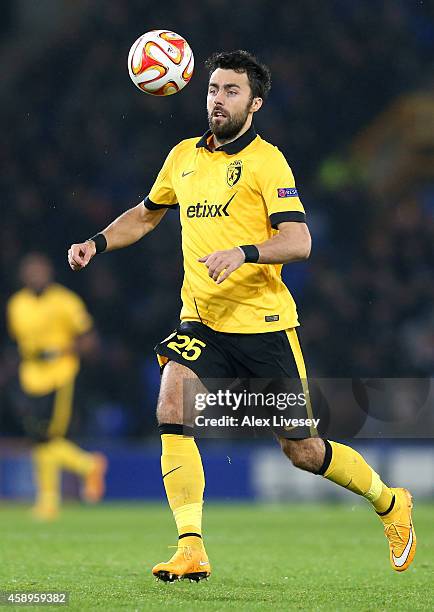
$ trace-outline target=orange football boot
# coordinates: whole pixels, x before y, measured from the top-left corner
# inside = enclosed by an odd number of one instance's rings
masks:
[[[176,551],[172,558],[167,562],[163,562],[156,565],[152,570],[153,575],[159,580],[166,582],[172,582],[183,579],[188,579],[192,582],[198,582],[203,579],[208,579],[211,573],[211,567],[205,549],[201,540],[197,543],[198,537],[187,537],[180,540]]]
[[[84,483],[82,493],[83,500],[89,503],[96,503],[101,500],[105,493],[105,476],[107,469],[107,458],[101,453],[92,453],[94,461],[94,464],[91,470],[84,478]]]
[[[37,503],[32,507],[31,512],[33,519],[42,522],[49,522],[53,521],[57,519],[59,515],[59,510],[58,506],[41,503]]]
[[[380,516],[384,526],[385,535],[389,542],[390,552],[390,560],[392,568],[399,572],[405,571],[411,564],[415,555],[416,547],[416,536],[413,524],[411,511],[413,506],[411,493],[405,488],[390,488],[395,496],[395,503],[393,509],[385,516]]]

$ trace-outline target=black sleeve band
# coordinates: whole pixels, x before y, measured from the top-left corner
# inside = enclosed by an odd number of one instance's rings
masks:
[[[147,209],[150,210],[155,210],[164,209],[166,208],[175,210],[179,207],[178,203],[171,205],[163,205],[157,204],[153,202],[148,198],[150,197],[146,197],[144,200],[144,204]]]
[[[243,245],[238,247],[244,252],[245,256],[245,263],[257,263],[259,258],[259,252],[258,248],[254,245]]]
[[[270,222],[273,229],[278,229],[278,224],[284,222],[295,222],[306,223],[306,217],[305,213],[298,211],[286,211],[282,212],[274,213],[270,215]]]
[[[103,233],[99,233],[94,236],[88,239],[90,242],[90,240],[94,241],[96,249],[96,255],[105,251],[107,247],[107,241]]]

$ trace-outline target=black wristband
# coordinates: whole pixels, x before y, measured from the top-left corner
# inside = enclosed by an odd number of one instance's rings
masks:
[[[257,263],[259,258],[259,252],[258,248],[254,245],[243,245],[238,247],[244,252],[245,256],[245,263]]]
[[[105,251],[107,247],[107,241],[103,233],[99,233],[94,236],[88,239],[90,241],[94,241],[96,249],[96,255]]]

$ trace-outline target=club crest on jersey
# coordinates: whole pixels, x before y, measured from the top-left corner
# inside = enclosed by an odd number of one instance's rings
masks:
[[[229,187],[233,187],[239,180],[241,176],[242,172],[242,160],[236,160],[230,164],[227,169],[227,174],[226,179]]]

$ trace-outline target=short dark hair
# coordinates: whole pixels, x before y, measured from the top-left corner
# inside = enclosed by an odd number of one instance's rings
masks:
[[[209,70],[210,74],[218,68],[225,69],[231,69],[239,73],[246,73],[248,78],[253,98],[259,97],[265,100],[271,88],[271,74],[269,68],[265,65],[260,63],[254,55],[244,50],[237,50],[229,52],[215,52],[206,60],[205,65]]]

